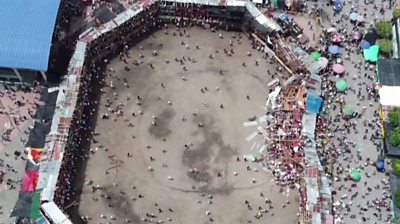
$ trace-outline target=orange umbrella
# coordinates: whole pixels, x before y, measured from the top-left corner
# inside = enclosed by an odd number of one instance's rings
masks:
[[[41,160],[41,155],[43,151],[43,149],[35,148],[29,148],[28,159],[32,160],[36,162]]]

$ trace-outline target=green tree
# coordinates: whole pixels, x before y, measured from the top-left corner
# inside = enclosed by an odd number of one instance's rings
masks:
[[[383,53],[388,55],[392,53],[393,47],[393,45],[391,41],[387,39],[380,39],[379,42],[380,51]]]
[[[400,9],[394,9],[393,13],[392,14],[393,18],[395,19],[400,18]]]
[[[392,24],[390,22],[386,21],[381,21],[376,24],[376,30],[378,35],[384,38],[389,38],[392,34]]]
[[[398,127],[400,124],[400,109],[398,108],[394,110],[395,111],[390,112],[388,116],[389,118],[390,123],[395,127]]]
[[[400,176],[400,161],[399,159],[395,159],[392,164],[393,172],[394,175],[399,176]]]
[[[394,203],[397,208],[400,208],[400,188],[399,188],[396,190]]]
[[[389,136],[389,141],[390,145],[395,146],[393,147],[397,147],[400,146],[400,132],[397,130],[395,130],[391,132]]]

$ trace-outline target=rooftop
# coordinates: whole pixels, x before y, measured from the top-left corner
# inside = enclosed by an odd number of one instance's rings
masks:
[[[2,0],[2,7],[0,7],[0,67],[43,71],[47,71],[54,28],[58,11],[60,0],[37,0],[33,1],[19,0]]]
[[[378,62],[378,79],[380,84],[387,86],[400,86],[400,59],[380,59]]]

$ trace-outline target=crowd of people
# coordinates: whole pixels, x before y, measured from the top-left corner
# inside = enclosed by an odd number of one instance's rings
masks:
[[[349,95],[354,95],[357,101],[356,105],[351,104],[359,109],[351,115],[346,115],[343,110],[349,104],[343,94],[337,93],[334,82],[328,78],[332,75],[332,71],[328,71],[322,74],[323,80],[323,89],[326,94],[325,99],[330,114],[326,117],[321,117],[318,121],[318,136],[320,140],[320,156],[321,160],[326,167],[326,171],[332,175],[334,182],[333,194],[340,198],[341,203],[336,203],[334,209],[337,220],[343,220],[343,216],[348,216],[353,219],[360,219],[364,222],[379,223],[381,220],[387,222],[391,220],[390,211],[390,200],[389,185],[387,180],[383,174],[378,175],[375,169],[375,164],[377,155],[383,153],[382,134],[381,132],[382,128],[377,105],[378,99],[378,94],[374,87],[373,78],[369,75],[370,71],[366,71],[364,66],[357,67],[357,78],[354,80],[356,85],[349,88],[346,93]],[[363,186],[368,190],[362,193],[355,188],[360,187],[358,183],[354,183],[348,176],[353,169],[358,169],[364,172],[367,179],[363,181]],[[371,144],[376,149],[375,156],[365,155],[362,152],[366,144]],[[369,184],[369,178],[380,179],[379,183]],[[356,203],[352,207],[352,200],[361,197],[360,202]],[[371,218],[371,214],[377,217],[378,222],[372,222]],[[387,215],[382,218],[382,210],[386,210]],[[334,164],[332,170],[328,169],[328,164]],[[375,210],[375,213],[367,212],[368,209]],[[359,137],[352,136],[362,136],[362,139]],[[349,77],[348,73],[345,76]],[[345,202],[346,199],[350,201]],[[367,143],[365,141],[371,141]]]
[[[345,36],[344,40],[339,44],[342,48],[342,54],[333,54],[328,51],[330,40],[324,40],[324,45],[320,50],[322,55],[330,60],[328,66],[319,72],[323,80],[322,87],[326,108],[329,114],[324,116],[319,116],[317,124],[317,134],[318,150],[321,161],[327,172],[334,179],[333,192],[337,201],[334,205],[335,218],[339,223],[351,219],[356,219],[362,222],[378,223],[382,221],[389,222],[390,218],[390,197],[388,181],[384,179],[384,175],[375,171],[373,165],[375,159],[369,155],[377,155],[382,152],[381,133],[381,126],[377,109],[378,96],[374,86],[374,66],[364,62],[356,40],[349,38],[349,32],[358,31],[360,24],[354,26],[350,31],[343,15],[338,22],[328,20],[328,24],[337,26],[337,32]],[[129,61],[129,56],[127,52],[133,42],[155,28],[163,28],[156,15],[158,11],[158,6],[153,6],[131,21],[124,24],[109,34],[95,40],[89,47],[80,94],[78,110],[76,114],[76,123],[74,135],[69,142],[61,171],[55,198],[56,203],[63,206],[72,200],[76,190],[72,184],[78,171],[77,164],[88,159],[87,151],[89,143],[96,143],[92,122],[92,117],[96,115],[100,92],[106,85],[103,75],[108,56],[119,55],[121,61]],[[335,79],[338,75],[330,67],[339,60],[347,67],[352,66],[347,72],[341,75],[351,84],[345,93],[337,91],[335,87]],[[300,177],[301,168],[293,167],[293,163],[283,163],[289,177],[282,177],[280,173],[276,173],[278,180],[292,184],[296,183]],[[378,150],[374,153],[364,153],[360,151],[359,135],[362,135],[362,140],[371,141],[371,145]],[[355,183],[348,177],[348,173],[354,169],[365,171],[365,179],[360,183]],[[356,113],[351,116],[345,115],[343,111],[345,105],[355,103]],[[275,159],[285,156],[295,156],[282,150],[272,147],[271,152],[275,152]],[[157,215],[148,212],[142,221],[155,222]],[[294,128],[291,137],[297,137],[299,129]],[[167,210],[173,213],[173,208],[159,208],[160,213]],[[365,187],[366,191],[356,191],[361,184]],[[278,76],[280,70],[277,69],[272,76]],[[102,187],[94,185],[94,192]],[[290,117],[295,122],[299,122],[298,118]],[[352,6],[350,10],[354,11],[357,7]],[[246,205],[251,207],[250,202],[246,201]],[[328,164],[334,164],[330,170]],[[201,10],[198,15],[203,16]],[[309,31],[313,26],[309,24]],[[208,200],[212,201],[211,194]],[[265,209],[260,209],[260,214]]]
[[[109,119],[115,122],[122,119],[130,128],[134,127],[131,117],[135,118],[142,115],[142,110],[129,114],[124,110],[131,100],[135,100],[136,104],[141,106],[144,99],[139,95],[134,99],[126,98],[121,98],[116,90],[116,83],[124,83],[124,88],[129,88],[128,81],[117,73],[109,66],[106,72],[108,76],[112,77],[112,81],[105,83],[103,78],[103,86],[100,90],[101,92],[112,91],[112,97],[107,97],[104,111],[99,111],[102,119]],[[158,214],[151,213],[154,211],[148,211],[144,216],[140,218],[142,222],[153,223],[163,223],[167,221],[173,221],[173,218],[160,219],[164,212],[174,212],[174,207],[160,207],[156,201],[152,203],[158,210]],[[103,199],[107,200],[109,209],[118,206],[112,201],[116,198],[109,195],[104,191],[105,187],[89,179],[86,184],[90,186],[93,192],[99,194],[101,197],[95,196],[91,200],[96,201]],[[268,215],[274,216],[275,212],[272,200],[265,194],[260,192],[260,197],[265,198],[265,206],[258,206],[254,216],[257,220]],[[145,56],[140,53],[138,59],[134,59],[128,51],[122,51],[118,56],[119,60],[125,64],[125,70],[129,71],[131,68],[130,64],[137,66],[144,64],[146,60]],[[235,52],[233,49],[236,44],[241,44],[243,35],[232,34],[229,38],[224,36],[220,33],[218,38],[225,39],[229,43],[230,49],[224,49],[223,55],[230,58]],[[183,56],[170,61],[166,59],[165,64],[173,63],[180,64],[183,70],[187,70],[186,63],[196,63],[196,59],[192,57],[187,57]],[[190,37],[189,31],[184,28],[176,27],[171,33],[171,29],[165,26],[164,31],[164,35],[182,36]],[[296,183],[300,176],[293,173],[288,175],[280,180],[283,186]],[[242,161],[241,157],[237,157],[236,162],[242,162],[247,163],[247,172],[254,172],[259,171],[249,162],[260,162],[246,157]],[[96,141],[94,137],[90,151],[91,155],[95,155],[97,151],[101,149],[106,151],[110,150]],[[214,195],[200,192],[200,199],[195,202],[200,203],[205,199],[209,205],[213,204]],[[121,197],[138,192],[137,186],[131,185],[130,191],[120,191]],[[275,77],[283,70],[280,66],[275,66],[275,70],[267,72]],[[244,201],[245,206],[249,211],[253,210],[254,203],[249,199]],[[141,192],[137,197],[133,195],[130,199],[134,201],[141,200],[145,197]],[[184,144],[184,151],[192,151],[193,143]],[[152,126],[158,126],[159,118],[153,114]],[[107,219],[116,220],[116,216],[108,216],[101,213],[100,218]],[[206,213],[210,222],[214,222],[214,218],[209,210]],[[207,86],[200,88],[200,92],[204,94],[210,90]],[[263,58],[268,62],[273,63],[274,59],[264,55]],[[281,204],[283,209],[290,204],[289,199]],[[188,44],[183,41],[181,43],[182,48],[190,49]],[[116,166],[121,162],[112,156],[108,157],[115,162]],[[287,135],[289,138],[294,137],[298,137],[299,132]],[[195,174],[200,172],[199,170],[190,168],[189,172]],[[148,160],[153,162],[159,159],[149,155]],[[82,216],[83,220],[90,221],[94,217]],[[126,153],[126,159],[128,160],[133,157],[131,153]],[[197,123],[199,128],[206,128],[202,122]],[[299,116],[296,115],[292,122],[299,122]],[[167,84],[162,82],[159,88],[166,88]],[[153,173],[155,168],[149,165],[148,170]],[[213,53],[209,55],[208,60],[214,60]],[[155,57],[159,54],[154,50],[151,56]],[[152,146],[149,142],[145,147],[150,150]],[[224,71],[219,69],[219,75],[223,77]],[[258,67],[260,62],[256,60],[253,65]],[[110,169],[105,169],[105,175],[110,174]],[[256,42],[252,41],[253,48],[257,48]],[[221,177],[225,174],[218,172],[216,176]],[[224,104],[220,104],[220,110],[225,109]],[[184,122],[189,118],[182,116],[182,122]],[[168,180],[173,181],[174,176],[168,176]],[[222,51],[215,50],[215,54],[222,54]],[[148,63],[148,66],[153,69],[155,65]],[[119,183],[113,182],[112,186],[117,187]],[[126,218],[125,222],[129,223],[133,220]],[[163,163],[162,168],[168,168],[167,164]],[[253,178],[251,183],[256,184],[257,180]],[[192,112],[194,117],[198,115],[196,111]],[[219,87],[216,87],[215,92],[221,91]],[[187,81],[186,77],[182,76],[182,81]],[[252,56],[250,52],[246,52],[248,57]],[[165,153],[168,151],[163,148],[161,152]],[[197,44],[194,48],[199,50],[200,48]],[[246,67],[246,63],[244,61],[241,66]],[[248,94],[245,99],[250,100],[250,96]],[[168,101],[169,106],[174,104],[170,101]],[[166,141],[166,137],[162,137],[162,141]],[[91,101],[98,105],[97,100]],[[149,41],[148,46],[154,46]],[[238,172],[234,171],[234,175],[237,176]],[[94,115],[90,111],[89,116]],[[136,139],[135,134],[131,138]],[[193,190],[197,190],[193,184]],[[249,219],[247,223],[253,223]],[[93,136],[98,133],[92,132]],[[288,170],[289,163],[286,164]],[[162,48],[162,42],[159,46]],[[207,103],[203,104],[208,107]],[[142,49],[141,45],[138,49]]]
[[[348,223],[352,222],[363,223],[388,223],[392,222],[391,211],[391,196],[389,182],[385,173],[379,172],[375,166],[376,158],[384,153],[382,135],[382,125],[379,115],[379,96],[375,87],[376,83],[376,64],[365,61],[359,44],[362,38],[353,34],[360,32],[374,32],[371,25],[376,22],[377,8],[383,8],[379,11],[380,16],[384,16],[384,11],[391,6],[381,2],[375,2],[373,6],[362,6],[358,2],[345,4],[342,12],[328,10],[328,14],[333,16],[327,21],[323,21],[324,35],[320,38],[321,46],[320,51],[322,56],[329,59],[328,66],[319,72],[322,79],[322,90],[324,94],[324,109],[317,122],[317,144],[320,161],[324,166],[326,173],[333,179],[332,192],[334,200],[333,209],[336,223]],[[371,15],[371,24],[367,22],[354,22],[349,19],[349,13],[357,13],[366,18]],[[339,78],[346,80],[349,86],[345,92],[339,91],[335,85]],[[349,175],[354,169],[364,174],[360,182],[355,182]],[[343,64],[346,70],[344,73],[339,74],[332,69],[332,65],[338,63]],[[330,44],[340,46],[340,50],[337,54],[329,51]],[[350,108],[355,111],[351,114],[346,113],[345,108]],[[333,36],[340,36],[339,40],[334,40]]]
[[[303,158],[304,156],[304,145],[301,141],[301,110],[298,108],[292,111],[279,110],[270,112],[267,114],[273,122],[268,122],[266,126],[269,127],[264,131],[268,132],[267,136],[268,148],[267,159],[268,161],[267,166],[271,168],[276,181],[279,185],[292,187],[299,186],[304,168]],[[285,103],[283,100],[281,103]]]
[[[346,115],[343,109],[350,104],[342,93],[337,93],[334,82],[328,78],[333,74],[329,70],[321,75],[324,81],[322,86],[325,93],[325,101],[330,114],[327,116],[321,116],[317,122],[319,143],[319,152],[321,161],[325,166],[326,172],[330,174],[334,181],[333,192],[334,197],[339,197],[340,203],[336,203],[334,209],[337,220],[344,220],[343,216],[348,216],[353,219],[356,218],[364,222],[378,223],[382,221],[387,222],[391,220],[390,211],[390,201],[389,184],[384,174],[378,174],[375,168],[376,157],[383,152],[381,132],[382,125],[380,121],[377,105],[378,97],[372,78],[368,78],[367,72],[363,76],[361,73],[366,72],[364,67],[361,66],[358,70],[358,76],[355,81],[356,86],[351,87],[345,92],[349,95],[355,95],[358,102],[354,106],[359,109],[351,115]],[[349,178],[349,174],[354,168],[365,172],[366,180],[363,181],[363,186],[368,190],[360,194],[358,188],[360,184],[354,182]],[[368,153],[377,156],[366,155],[362,152],[367,144],[370,144],[376,149],[375,153]],[[355,198],[363,198],[357,203],[352,204]],[[386,217],[382,217],[382,210],[386,210]],[[374,180],[374,184],[370,184],[370,178]],[[368,209],[376,211],[374,213],[368,212]],[[371,214],[377,217],[371,220]],[[382,179],[377,184],[376,179]],[[358,137],[353,136],[362,136],[362,139]],[[329,164],[334,164],[330,168]],[[367,143],[365,141],[371,141]],[[374,222],[372,220],[378,220]]]
[[[156,15],[158,8],[153,5],[140,14],[111,32],[95,40],[90,44],[86,53],[86,57],[82,75],[78,101],[71,126],[71,132],[72,136],[68,139],[66,149],[61,167],[54,198],[55,203],[61,207],[73,202],[77,199],[75,196],[78,190],[75,185],[79,180],[77,178],[81,167],[80,164],[84,163],[88,158],[88,148],[92,142],[96,141],[92,138],[95,135],[93,121],[95,115],[96,115],[100,94],[105,83],[105,77],[103,76],[107,62],[107,57],[117,55],[119,50],[127,51],[132,43],[146,35],[155,28],[159,27],[159,21]]]
[[[118,55],[121,61],[127,64],[126,69],[129,70],[128,62],[130,62],[130,57],[127,51],[131,43],[138,39],[148,31],[156,27],[160,28],[159,22],[156,16],[152,16],[157,12],[157,7],[148,9],[148,10],[131,21],[121,26],[109,34],[101,37],[90,43],[88,48],[78,103],[77,110],[74,117],[75,119],[72,125],[72,136],[67,142],[67,147],[57,184],[54,201],[62,208],[75,200],[74,195],[77,190],[73,184],[76,180],[78,169],[78,164],[88,159],[87,150],[87,146],[91,143],[97,144],[95,138],[96,134],[93,130],[92,119],[96,115],[100,94],[106,86],[113,88],[112,83],[105,83],[104,71],[104,67],[108,62],[108,56],[117,55],[118,50],[122,50]],[[260,207],[256,217],[260,218],[263,213],[269,213],[273,215],[273,207],[270,199],[266,199],[266,204],[270,204],[268,208],[264,209]],[[149,212],[141,221],[153,222],[157,216]],[[102,186],[90,182],[86,184],[93,184],[93,191],[101,190]],[[276,65],[276,71],[272,72],[275,77],[282,69]],[[251,203],[248,201],[244,202],[250,211],[252,207]],[[98,143],[98,148],[109,150],[102,145]],[[185,30],[182,31],[178,30],[181,36],[186,34]],[[211,204],[213,195],[208,195],[208,198]],[[112,73],[114,69],[110,68],[105,72]],[[120,110],[116,109],[109,112],[116,113]],[[82,219],[87,221],[90,217],[82,217]],[[291,202],[284,202],[283,207],[284,207]],[[164,209],[173,212],[172,208]],[[234,53],[226,51],[226,55]],[[181,58],[181,63],[187,59]],[[229,44],[233,46],[232,39]],[[151,18],[153,19],[147,20],[143,18]],[[140,103],[140,97],[136,100]],[[160,212],[165,211],[161,207]],[[238,38],[239,45],[241,36]],[[144,197],[140,194],[138,198]],[[111,204],[108,206],[112,207],[115,205]],[[206,87],[204,91],[209,91]],[[257,60],[254,64],[258,65]],[[116,99],[119,97],[114,94]],[[127,154],[128,158],[132,155]],[[223,109],[222,103],[220,108]],[[209,221],[213,221],[212,217]],[[214,57],[211,54],[210,58]],[[189,57],[188,60],[193,60]],[[242,64],[245,68],[245,63]],[[253,180],[254,184],[257,181]]]

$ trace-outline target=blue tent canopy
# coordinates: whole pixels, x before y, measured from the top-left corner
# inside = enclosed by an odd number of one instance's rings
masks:
[[[338,54],[340,50],[339,46],[335,45],[331,45],[330,47],[329,45],[328,51],[332,54]]]
[[[47,71],[49,59],[53,33],[60,3],[60,0],[2,0],[0,10],[0,67],[24,69],[42,71]]]
[[[279,15],[279,19],[283,22],[287,20],[288,19],[288,15],[285,13],[283,13]]]
[[[378,171],[381,171],[385,169],[385,165],[384,161],[380,161],[382,160],[376,162],[376,167]]]
[[[342,1],[338,0],[336,0],[335,3],[334,10],[338,12],[342,10],[343,6],[343,5]]]
[[[350,13],[349,18],[351,21],[356,21],[358,16],[359,15],[355,12],[351,12],[353,13]]]
[[[370,48],[371,44],[367,41],[366,40],[362,40],[360,43],[360,45],[359,45],[361,49],[366,49]]]
[[[307,94],[306,105],[306,112],[311,113],[313,113],[318,114],[320,110],[323,100],[319,97],[311,94]]]

